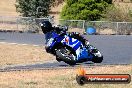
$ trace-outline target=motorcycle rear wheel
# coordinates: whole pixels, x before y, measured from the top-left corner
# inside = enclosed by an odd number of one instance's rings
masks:
[[[70,50],[66,48],[61,48],[57,50],[56,53],[56,57],[60,59],[66,63],[70,65],[75,65],[76,63],[76,56],[73,54],[72,54]]]
[[[57,56],[56,55],[56,60],[59,62],[63,61]]]

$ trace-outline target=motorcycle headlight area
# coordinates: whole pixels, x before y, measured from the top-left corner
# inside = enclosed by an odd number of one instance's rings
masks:
[[[91,51],[90,49],[91,53],[98,53],[98,50],[96,49],[91,49]]]
[[[89,51],[92,53],[96,56],[101,57],[102,56],[99,50],[94,47],[91,45],[89,45]]]
[[[89,41],[85,41],[85,44],[88,45],[90,44]]]
[[[101,57],[102,56],[100,52],[98,50],[97,52],[93,54],[96,56]]]

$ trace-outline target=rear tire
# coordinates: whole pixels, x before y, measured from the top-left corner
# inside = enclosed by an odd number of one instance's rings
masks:
[[[77,65],[76,64],[76,62],[64,61],[66,63],[70,65],[71,66]]]
[[[57,56],[56,55],[56,60],[59,62],[63,61]]]
[[[67,48],[61,48],[61,49],[59,49],[56,51],[56,57],[57,57],[57,60],[58,58],[60,59],[66,63],[70,65],[75,65],[76,64],[76,61],[75,58],[77,57],[74,54],[71,53],[71,51],[68,49]],[[69,55],[68,52],[70,52]],[[57,61],[58,61],[58,60]]]

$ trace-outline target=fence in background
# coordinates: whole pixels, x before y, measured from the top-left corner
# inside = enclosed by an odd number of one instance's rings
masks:
[[[62,25],[66,25],[70,27],[71,29],[74,28],[79,28],[83,30],[84,33],[90,25],[91,26],[95,28],[96,28],[96,32],[99,34],[120,34],[118,35],[123,34],[132,34],[132,22],[115,22],[101,21],[92,21],[78,20],[60,20],[60,24]]]
[[[115,22],[99,21],[88,21],[88,22],[84,20],[59,20],[60,24],[63,25],[69,26],[69,30],[76,31],[78,31],[75,29],[79,29],[79,31],[85,32],[87,28],[87,27],[92,26],[96,28],[97,33],[102,34],[132,34],[132,22]],[[49,20],[50,22],[54,23],[53,19],[48,17],[46,18],[40,18],[24,17],[10,17],[0,16],[0,30],[16,30],[23,31],[34,32],[38,32],[40,31],[40,27],[39,23],[45,20]]]
[[[33,32],[34,31],[35,32],[36,30],[36,32],[40,30],[40,29],[39,25],[40,27],[39,23],[45,20],[49,20],[49,18],[39,18],[25,17],[9,17],[5,16],[7,17],[3,16],[0,16],[0,30],[13,30],[24,31],[25,32],[26,31],[31,32],[29,31]]]

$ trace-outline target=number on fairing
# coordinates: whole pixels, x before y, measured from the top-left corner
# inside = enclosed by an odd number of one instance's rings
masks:
[[[52,38],[51,37],[47,43],[47,46],[50,46],[52,43],[54,39]]]

